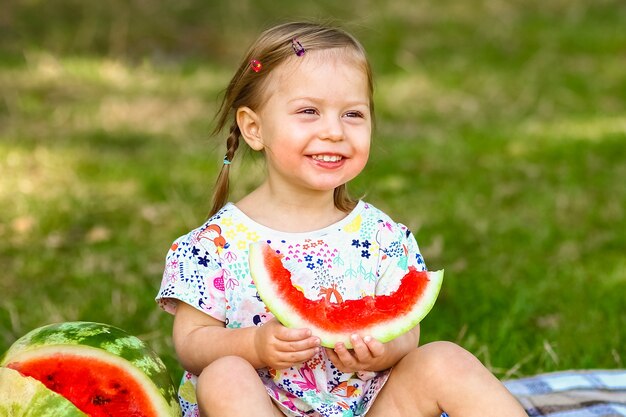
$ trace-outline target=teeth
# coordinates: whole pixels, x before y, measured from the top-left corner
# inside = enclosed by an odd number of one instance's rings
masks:
[[[336,162],[340,161],[343,157],[336,155],[312,155],[312,158],[319,161],[330,162]]]

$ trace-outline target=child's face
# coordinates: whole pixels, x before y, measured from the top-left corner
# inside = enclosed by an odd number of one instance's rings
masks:
[[[266,153],[269,180],[272,185],[288,192],[299,191],[331,191],[355,177],[362,171],[368,159],[371,135],[371,118],[367,77],[360,65],[338,51],[307,51],[303,57],[294,57],[274,70],[269,79],[266,91],[268,99],[257,112],[259,118],[258,133]]]

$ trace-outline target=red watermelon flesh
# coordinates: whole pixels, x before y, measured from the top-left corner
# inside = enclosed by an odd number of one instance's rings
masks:
[[[443,271],[419,271],[413,267],[401,278],[399,288],[391,294],[385,295],[368,296],[355,300],[347,300],[337,303],[330,302],[325,298],[313,300],[307,298],[291,281],[291,272],[285,268],[282,262],[283,256],[277,253],[267,244],[262,243],[250,245],[250,270],[260,296],[272,313],[286,326],[310,328],[314,334],[319,336],[324,346],[332,347],[339,341],[351,347],[349,336],[355,333],[372,336],[384,342],[392,339],[414,327],[432,309],[443,280]]]
[[[406,314],[413,306],[402,301],[414,299],[422,293],[426,287],[429,280],[426,271],[417,271],[414,267],[410,267],[408,274],[402,279],[401,290],[388,295],[370,296],[355,300],[346,300],[340,303],[328,303],[325,298],[314,300],[307,299],[303,292],[294,287],[291,281],[291,273],[283,266],[281,257],[273,256],[266,261],[266,265],[274,278],[280,294],[289,299],[293,308],[300,314],[305,314],[311,322],[333,330],[345,329],[350,330],[358,330],[374,322],[378,322]],[[346,317],[350,317],[350,321],[346,321]]]
[[[62,395],[70,401],[78,408],[90,416],[95,417],[125,416],[132,417],[147,417],[157,415],[150,400],[132,375],[107,362],[93,358],[68,354],[60,354],[42,358],[38,358],[16,363],[9,363],[7,367],[15,369],[24,375],[32,377],[40,381],[48,388]]]

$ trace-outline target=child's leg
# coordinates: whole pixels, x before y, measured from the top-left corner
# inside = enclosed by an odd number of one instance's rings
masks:
[[[275,405],[266,391],[255,369],[246,361],[242,358],[234,356],[228,356],[216,360],[203,370],[198,379],[196,391],[201,417],[257,416],[262,417],[285,417]]]
[[[517,401],[499,381],[471,354],[453,343],[445,342],[435,342],[423,346],[411,352],[394,367],[387,382],[379,394],[367,415],[369,417],[438,417],[443,410],[452,417],[487,417],[491,416],[528,417]]]

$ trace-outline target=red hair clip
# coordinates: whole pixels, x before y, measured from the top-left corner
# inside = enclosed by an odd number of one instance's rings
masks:
[[[250,66],[252,69],[254,71],[258,73],[261,70],[262,66],[261,62],[255,59],[252,59],[250,62]]]

